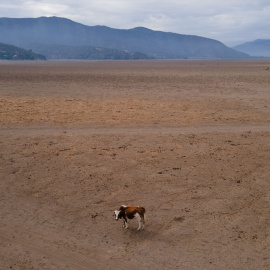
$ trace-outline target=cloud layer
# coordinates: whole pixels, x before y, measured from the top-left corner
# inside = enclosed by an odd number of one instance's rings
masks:
[[[135,1],[127,0],[50,0],[5,0],[0,2],[0,17],[10,17],[15,18],[49,16],[54,16],[65,17],[87,25],[106,25],[114,28],[127,29],[139,26],[143,26],[151,29],[177,33],[197,35],[206,37],[216,39],[228,45],[235,45],[240,43],[257,39],[270,39],[270,4],[269,0],[260,0],[256,1],[252,0],[203,0],[184,0],[180,1],[176,0],[159,1],[149,0],[139,0]]]

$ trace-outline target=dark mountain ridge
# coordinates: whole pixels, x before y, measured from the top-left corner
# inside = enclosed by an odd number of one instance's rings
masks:
[[[34,53],[32,50],[26,50],[22,48],[8,44],[0,43],[0,59],[3,60],[46,60],[46,57],[42,55]]]
[[[53,45],[82,46],[90,46],[107,48],[131,52],[140,52],[159,59],[203,58],[249,58],[247,54],[239,52],[226,46],[218,41],[202,37],[190,35],[184,35],[166,32],[155,31],[142,27],[138,27],[126,30],[119,29],[115,29],[105,26],[87,26],[64,18],[54,17],[41,17],[39,18],[24,18],[20,19],[8,18],[0,18],[0,41],[30,49],[35,45],[40,44],[48,46]]]
[[[115,49],[103,48],[91,46],[79,46],[57,45],[47,45],[37,44],[31,46],[35,52],[42,53],[49,59],[69,59],[92,60],[144,60],[151,58],[145,54],[137,52],[133,53],[134,52],[130,52],[120,51]]]

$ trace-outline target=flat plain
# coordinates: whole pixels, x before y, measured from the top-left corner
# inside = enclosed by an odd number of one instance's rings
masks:
[[[212,61],[188,60],[184,61],[88,61],[0,62],[0,269],[34,269],[51,270],[68,269],[160,269],[209,270],[270,269],[270,60],[218,60]],[[144,206],[146,210],[146,229],[137,232],[136,220],[130,220],[128,231],[122,228],[122,221],[115,221],[112,213],[123,204]]]

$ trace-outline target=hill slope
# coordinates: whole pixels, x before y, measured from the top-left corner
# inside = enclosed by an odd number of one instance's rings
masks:
[[[263,39],[259,39],[257,40],[241,44],[237,46],[233,47],[235,49],[244,53],[246,53],[252,56],[266,57],[270,57],[270,39],[267,40]]]
[[[185,35],[151,30],[142,27],[126,30],[115,29],[104,26],[88,26],[74,22],[68,19],[56,17],[41,17],[39,18],[26,18],[22,19],[6,18],[0,18],[0,33],[1,39],[0,41],[28,48],[38,44],[49,45],[88,46],[100,47],[132,52],[141,52],[154,57],[162,59],[169,58],[169,59],[186,58],[248,58],[247,54],[241,53],[234,50],[215,40],[210,39],[197,36]]]
[[[1,43],[0,44],[0,59],[7,60],[46,60],[46,57],[42,55],[38,54],[32,52],[32,50],[26,50],[12,45]]]
[[[145,54],[136,52],[135,53],[116,50],[114,49],[103,48],[90,46],[79,46],[57,45],[32,45],[32,47],[36,52],[44,54],[48,59],[70,59],[93,60],[132,60],[147,59],[151,58]]]

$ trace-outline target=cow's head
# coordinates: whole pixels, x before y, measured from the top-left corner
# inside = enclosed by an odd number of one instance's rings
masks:
[[[125,216],[125,211],[122,209],[118,210],[115,210],[114,212],[114,216],[116,220],[123,218],[125,218],[126,214]]]
[[[119,218],[121,218],[120,215],[120,211],[116,210],[114,212],[114,216],[117,221]]]

